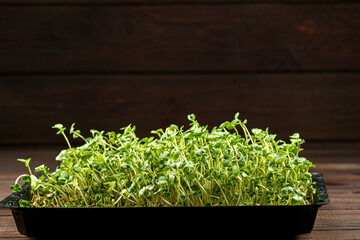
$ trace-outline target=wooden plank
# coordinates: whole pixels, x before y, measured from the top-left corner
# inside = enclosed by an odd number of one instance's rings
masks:
[[[320,162],[333,163],[356,162],[360,162],[360,142],[307,142],[302,146],[305,150],[301,153],[306,157],[316,163]],[[341,168],[343,166],[336,166]]]
[[[11,210],[9,209],[4,208],[0,208],[0,217],[5,216],[12,216]],[[0,199],[2,200],[1,197]]]
[[[349,239],[359,239],[360,234],[360,230],[355,230],[347,231],[349,230],[341,231],[336,231],[328,230],[326,231],[313,231],[310,233],[297,236],[293,239],[299,240],[303,240],[307,239],[312,240],[337,240],[344,239],[348,240]]]
[[[313,231],[311,233],[297,236],[295,239],[358,239],[360,232],[360,214],[359,210],[348,210],[334,211],[323,210],[320,208],[318,212],[316,220]]]
[[[338,158],[338,163],[319,163],[316,168],[312,170],[323,174],[326,184],[331,203],[328,205],[321,207],[321,210],[332,211],[337,210],[335,211],[345,210],[342,212],[347,212],[356,209],[360,209],[360,160],[356,163],[341,163],[341,158]],[[333,214],[328,212],[327,218],[331,219],[335,218]]]
[[[358,99],[360,90],[359,73],[352,74],[229,74],[223,75],[201,74],[177,75],[169,74],[147,75],[119,75],[19,76],[0,76],[0,132],[1,136],[0,143],[66,143],[61,136],[57,136],[51,126],[60,122],[67,126],[75,122],[87,137],[90,129],[118,131],[122,127],[131,123],[137,126],[137,135],[142,136],[150,136],[150,130],[166,127],[173,123],[188,126],[187,114],[195,113],[200,123],[211,127],[232,119],[236,112],[240,112],[240,119],[248,119],[248,127],[270,128],[270,132],[277,133],[279,138],[286,139],[295,132],[300,132],[302,137],[309,140],[360,139],[360,131],[354,131],[360,121],[360,103]]]
[[[16,226],[13,219],[10,219],[13,217],[9,215],[10,216],[0,216],[0,233],[3,235],[5,231],[6,232],[16,232]],[[3,237],[7,236],[5,234],[5,236],[1,236]]]
[[[20,174],[17,175],[13,175],[15,176],[10,179],[6,180],[7,181],[0,180],[0,201],[1,201],[11,194],[12,194],[12,192],[9,188],[10,185],[14,185],[14,183],[16,179]],[[0,214],[1,216],[1,211]]]
[[[38,166],[44,163],[49,167],[51,171],[60,163],[54,159],[60,152],[65,147],[59,146],[52,146],[46,145],[44,146],[9,146],[0,148],[0,163],[1,161],[0,170],[0,181],[2,180],[11,179],[12,177],[20,172],[26,173],[27,170],[23,163],[17,161],[18,158],[26,159],[32,157],[31,166],[34,167]]]
[[[317,171],[321,172],[325,175],[326,173],[326,177],[325,181],[330,185],[336,187],[342,188],[347,185],[348,185],[352,186],[360,183],[360,162],[356,162],[358,163],[350,163],[346,164],[340,163],[325,163],[317,164],[317,166],[314,170],[313,168],[312,171]]]
[[[0,73],[36,72],[70,73],[99,72],[176,72],[267,71],[358,70],[360,58],[359,49],[360,31],[358,31],[360,19],[360,4],[345,3],[347,4],[253,4],[205,5],[115,6],[26,6],[4,6],[0,8],[1,45],[0,50]]]
[[[23,239],[21,240],[28,239],[33,239],[26,236],[22,235],[18,232],[14,221],[12,215],[10,216],[0,216],[0,238],[3,239]]]
[[[329,210],[347,210],[360,209],[360,196],[358,193],[354,193],[355,189],[352,190],[352,193],[346,194],[337,194],[332,191],[330,186],[327,186],[329,190],[330,199],[331,203],[328,205],[323,207],[324,209]],[[356,189],[359,189],[359,185],[358,188]]]
[[[325,231],[329,229],[336,230],[360,230],[360,210],[350,209],[352,210],[333,210],[331,211],[327,210],[319,211],[316,219],[316,223],[314,227],[314,230],[319,231]]]
[[[20,5],[24,4],[29,5],[29,4],[38,5],[49,5],[60,4],[64,5],[69,4],[79,4],[83,5],[100,4],[102,5],[107,4],[128,4],[132,5],[136,4],[147,5],[157,5],[161,4],[168,5],[205,4],[226,4],[261,3],[271,3],[269,4],[286,3],[290,4],[297,3],[334,3],[355,2],[352,0],[250,0],[188,0],[150,0],[152,1],[146,0],[30,0],[0,0],[0,4],[15,5]]]

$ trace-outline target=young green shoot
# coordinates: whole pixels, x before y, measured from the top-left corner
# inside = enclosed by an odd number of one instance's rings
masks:
[[[266,130],[255,128],[249,131],[246,126],[247,120],[240,121],[238,112],[231,122],[227,121],[211,130],[199,124],[194,114],[189,115],[190,127],[186,129],[173,124],[165,129],[159,129],[151,132],[154,136],[143,138],[136,137],[134,125],[123,127],[119,133],[91,130],[91,137],[84,137],[72,123],[69,133],[73,138],[81,138],[85,144],[76,147],[72,147],[62,124],[53,125],[64,138],[69,148],[62,150],[56,158],[61,165],[51,173],[46,165],[41,165],[35,168],[36,176],[34,176],[29,165],[30,159],[19,159],[27,168],[30,173],[19,176],[11,190],[15,192],[22,191],[18,182],[20,179],[31,186],[32,201],[21,201],[20,206],[33,207],[150,207],[193,206],[302,205],[314,204],[315,187],[308,169],[314,165],[299,154],[303,141],[298,133],[291,135],[289,144],[282,140],[276,140],[276,135]]]

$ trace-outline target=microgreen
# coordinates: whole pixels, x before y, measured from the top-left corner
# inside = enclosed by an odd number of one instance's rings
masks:
[[[138,138],[135,133],[135,126],[130,125],[122,128],[120,133],[90,130],[91,136],[86,138],[72,124],[69,132],[73,138],[82,138],[85,144],[73,148],[66,134],[66,129],[61,123],[53,126],[65,139],[69,148],[62,150],[56,158],[62,164],[51,173],[46,165],[37,166],[34,171],[42,175],[33,175],[29,166],[30,160],[21,159],[30,173],[19,176],[11,190],[20,192],[19,178],[31,186],[32,200],[23,202],[20,206],[45,207],[116,207],[201,206],[279,205],[296,205],[313,204],[315,191],[309,168],[315,166],[303,157],[299,157],[300,147],[304,141],[297,132],[290,137],[290,143],[276,139],[276,135],[264,130],[256,128],[249,131],[246,126],[246,120],[240,121],[238,112],[232,121],[228,121],[209,130],[207,126],[201,126],[193,113],[189,115],[190,127],[186,130],[173,124],[166,128],[152,131],[153,137]]]

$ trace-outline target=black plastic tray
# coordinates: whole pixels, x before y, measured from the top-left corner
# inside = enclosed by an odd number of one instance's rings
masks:
[[[209,236],[240,236],[244,237],[248,235],[284,236],[295,235],[311,232],[313,228],[319,206],[331,203],[328,194],[322,174],[312,172],[312,178],[316,182],[317,194],[317,203],[313,205],[289,206],[256,206],[212,207],[144,207],[132,208],[128,207],[120,208],[25,208],[17,207],[19,199],[30,199],[29,186],[24,185],[22,193],[13,193],[0,203],[0,208],[10,208],[12,212],[18,231],[22,234],[33,237],[42,237],[51,238],[58,236],[91,235],[95,234],[110,235],[115,234],[122,237],[131,236],[137,238],[141,236],[159,236],[173,238],[183,236],[196,236],[200,237]]]

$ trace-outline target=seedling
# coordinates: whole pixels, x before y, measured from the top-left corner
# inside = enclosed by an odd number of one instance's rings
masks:
[[[173,124],[166,128],[152,131],[155,136],[139,139],[135,133],[135,126],[130,125],[121,129],[121,133],[91,130],[91,137],[85,138],[79,131],[74,129],[74,123],[70,128],[70,134],[75,138],[82,138],[85,144],[73,148],[65,133],[66,129],[61,123],[52,127],[58,129],[57,134],[62,134],[69,148],[61,151],[56,159],[62,163],[53,173],[44,165],[35,168],[35,172],[42,174],[37,177],[30,171],[29,160],[21,160],[29,170],[29,174],[19,176],[11,190],[20,191],[19,178],[31,186],[32,196],[31,201],[21,201],[20,206],[43,207],[132,207],[187,206],[231,206],[254,205],[299,205],[314,204],[315,187],[308,169],[315,166],[303,157],[299,157],[303,141],[298,133],[290,136],[290,143],[276,139],[276,135],[264,130],[255,128],[249,131],[246,126],[246,121],[240,121],[238,112],[231,122],[226,122],[210,130],[205,126],[200,125],[193,114],[189,115],[190,127],[186,130]]]

